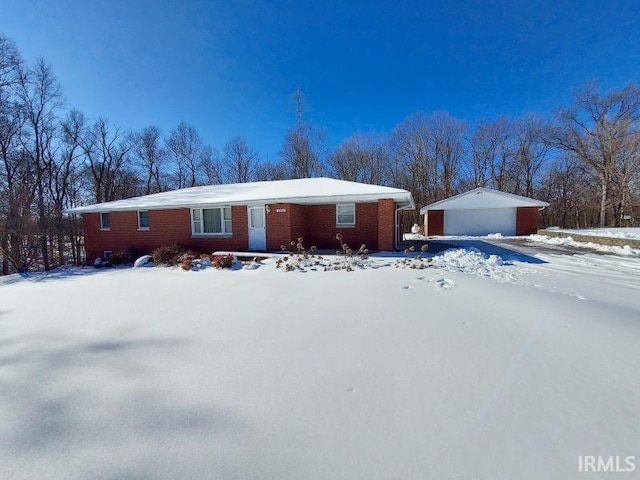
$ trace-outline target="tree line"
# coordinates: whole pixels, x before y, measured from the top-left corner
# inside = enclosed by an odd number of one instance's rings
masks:
[[[300,92],[296,92],[299,113],[294,126],[285,133],[278,160],[265,160],[241,135],[229,140],[221,150],[206,144],[195,127],[183,121],[168,133],[153,125],[137,131],[125,131],[105,118],[89,119],[83,113],[66,107],[61,87],[49,65],[41,59],[27,66],[14,43],[0,34],[0,246],[4,273],[82,262],[82,229],[78,217],[63,215],[64,209],[86,203],[101,202],[201,185],[325,176],[346,180],[392,186],[409,190],[420,207],[480,185],[547,201],[551,206],[543,212],[543,224],[574,227],[638,225],[640,198],[640,88],[634,82],[618,90],[602,93],[594,83],[577,90],[570,103],[545,116],[529,114],[513,118],[506,116],[482,120],[472,125],[445,112],[426,113],[418,111],[408,116],[387,133],[355,133],[331,149],[327,147],[327,132],[303,120]],[[422,223],[417,211],[406,213],[405,224]]]

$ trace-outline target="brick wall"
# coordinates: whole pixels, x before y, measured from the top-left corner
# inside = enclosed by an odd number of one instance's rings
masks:
[[[516,235],[527,235],[536,233],[538,228],[539,212],[537,207],[517,207],[516,226]]]
[[[302,237],[306,247],[314,245],[322,249],[336,249],[339,245],[335,234],[342,233],[344,241],[356,250],[363,243],[371,250],[393,250],[395,238],[395,201],[383,198],[379,203],[356,203],[356,225],[352,227],[336,227],[336,204],[324,205],[270,204],[266,216],[267,238],[267,250],[279,251],[282,244],[288,246],[290,241]],[[211,252],[217,250],[234,250],[243,251],[248,249],[248,227],[247,208],[243,206],[232,207],[233,237],[217,237],[193,238],[191,232],[190,209],[153,210],[149,212],[150,230],[138,230],[137,212],[110,212],[110,231],[101,231],[99,213],[83,215],[87,261],[91,262],[108,250],[117,251],[134,247],[150,253],[157,247],[178,243],[199,252]]]
[[[267,250],[275,251],[279,251],[282,244],[288,247],[291,237],[291,204],[278,203],[269,205],[269,210],[266,214],[266,224]]]
[[[337,227],[336,222],[336,204],[306,206],[294,204],[271,204],[267,216],[267,249],[278,251],[281,245],[289,246],[291,240],[296,240],[302,236],[306,248],[313,245],[322,249],[335,249],[339,247],[339,243],[336,239],[336,235],[339,231],[343,236],[343,240],[353,248],[358,248],[363,242],[371,250],[385,249],[392,250],[395,242],[395,210],[396,206],[394,200],[386,199],[376,203],[362,203],[356,204],[356,225],[352,227]]]
[[[390,199],[381,199],[378,203],[378,208],[377,229],[378,233],[377,250],[393,251],[395,246],[395,211],[396,205],[394,201]]]
[[[305,243],[309,245],[315,245],[319,248],[337,249],[340,243],[336,240],[336,235],[339,231],[343,236],[343,241],[355,249],[359,248],[362,243],[366,244],[367,248],[374,250],[378,249],[378,203],[361,203],[356,205],[356,223],[355,227],[336,226],[336,205],[313,205],[304,207],[305,225]]]
[[[92,263],[94,259],[102,256],[104,251],[117,251],[134,247],[150,253],[157,247],[179,243],[190,249],[205,252],[212,252],[216,250],[246,250],[248,246],[248,225],[247,210],[245,206],[232,207],[232,237],[213,237],[193,238],[191,232],[190,209],[153,210],[149,212],[150,224],[149,230],[138,230],[137,212],[110,212],[110,231],[100,231],[100,215],[97,213],[83,214],[83,222],[87,262]]]

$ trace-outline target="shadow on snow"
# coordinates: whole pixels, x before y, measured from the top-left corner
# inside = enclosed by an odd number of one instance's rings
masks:
[[[517,250],[496,245],[491,243],[476,239],[452,239],[448,240],[428,240],[424,241],[416,240],[406,240],[400,245],[405,248],[414,247],[417,255],[420,251],[422,245],[427,244],[429,248],[426,254],[429,255],[441,253],[450,249],[457,249],[462,248],[468,250],[476,250],[488,256],[493,255],[500,257],[504,262],[515,261],[532,264],[543,264],[547,262],[539,258],[527,254]]]

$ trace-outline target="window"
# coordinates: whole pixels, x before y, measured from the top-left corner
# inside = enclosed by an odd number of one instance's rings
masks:
[[[354,226],[356,222],[355,219],[355,204],[344,204],[340,205],[336,205],[336,224],[339,226]]]
[[[100,214],[100,226],[101,230],[109,230],[110,228],[110,222],[109,213],[103,212],[101,213]]]
[[[249,217],[250,221],[249,226],[251,228],[265,228],[265,216],[263,207],[253,208],[249,208]]]
[[[149,215],[149,211],[138,211],[138,229],[143,230],[148,230],[150,227]]]
[[[197,209],[192,209],[192,233],[195,235],[232,235],[232,222],[231,207],[219,207],[221,208]]]

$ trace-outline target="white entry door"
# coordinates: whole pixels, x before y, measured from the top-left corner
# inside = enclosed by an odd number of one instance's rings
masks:
[[[248,207],[249,237],[249,250],[257,250],[262,251],[266,250],[266,229],[265,206],[261,205],[262,206],[254,206]]]

